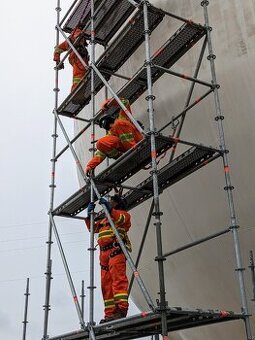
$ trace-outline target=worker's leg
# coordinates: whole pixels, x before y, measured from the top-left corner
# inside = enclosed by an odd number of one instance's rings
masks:
[[[100,254],[101,275],[101,286],[104,303],[105,309],[104,307],[105,315],[105,321],[110,318],[114,315],[116,311],[116,307],[114,301],[113,293],[112,288],[112,280],[108,265],[109,263],[109,256],[110,252],[109,250],[107,251],[101,251]]]
[[[116,158],[121,154],[120,149],[120,140],[118,137],[110,135],[106,135],[98,140],[96,146],[97,150],[98,150],[104,154],[105,154],[110,158]]]
[[[73,83],[71,91],[72,91],[76,88],[79,83],[83,78],[86,72],[86,70],[85,68],[79,59],[77,58],[73,64]]]
[[[121,253],[109,259],[109,270],[111,275],[112,281],[112,288],[114,299],[115,304],[117,308],[117,312],[115,313],[119,313],[119,317],[124,317],[127,315],[129,303],[128,305],[128,280],[126,274],[126,261],[125,254]]]

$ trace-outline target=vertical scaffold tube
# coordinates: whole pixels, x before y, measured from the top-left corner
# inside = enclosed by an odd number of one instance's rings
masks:
[[[146,98],[148,102],[148,108],[150,127],[151,151],[152,166],[153,188],[154,206],[155,224],[156,229],[157,249],[157,257],[159,278],[160,300],[160,308],[162,324],[162,333],[163,339],[168,339],[166,312],[167,303],[166,300],[165,284],[164,271],[164,266],[163,264],[164,260],[162,246],[161,221],[161,215],[159,201],[158,179],[157,172],[156,147],[155,136],[156,132],[154,120],[154,111],[153,102],[155,98],[152,92],[152,79],[151,66],[150,43],[150,34],[148,20],[148,2],[143,0],[144,22],[145,48],[146,60],[145,65],[147,73],[147,92],[148,94]]]
[[[252,300],[255,304],[255,269],[254,260],[253,251],[250,251],[250,265],[249,267],[251,271],[251,276],[253,291],[253,295]]]
[[[215,55],[213,54],[213,50],[211,36],[211,28],[209,25],[209,20],[208,9],[209,1],[202,1],[201,4],[204,10],[205,26],[207,30],[208,50],[209,55],[207,57],[210,63],[210,66],[212,78],[212,85],[215,85],[214,92],[215,107],[216,113],[216,118],[220,143],[220,148],[223,152],[223,163],[224,167],[225,181],[226,185],[224,189],[226,190],[227,194],[230,216],[231,229],[233,235],[235,252],[236,262],[237,267],[236,268],[238,275],[240,291],[242,307],[242,312],[245,317],[245,324],[247,340],[252,340],[250,320],[248,314],[247,298],[244,280],[244,269],[242,264],[239,235],[238,231],[239,225],[238,227],[234,203],[233,194],[232,192],[234,188],[232,185],[229,169],[229,164],[227,155],[227,151],[224,134],[223,121],[223,117],[220,102],[218,89],[217,82],[215,64]]]
[[[86,298],[85,291],[84,280],[82,280],[81,295],[80,294],[81,302],[81,307],[82,317],[84,321],[85,309],[85,296]]]
[[[24,312],[23,329],[23,335],[22,340],[26,340],[26,333],[28,321],[27,322],[28,306],[28,299],[30,294],[29,291],[29,278],[27,278],[26,291],[24,295],[25,295],[25,305]]]
[[[90,249],[89,247],[90,255],[90,282],[89,291],[90,295],[89,306],[89,322],[92,328],[94,322],[94,292],[95,288],[94,279],[95,257],[95,251],[96,249],[94,243],[94,210],[90,215]],[[95,99],[94,84],[95,74],[93,68],[91,68],[91,122],[92,120],[91,127],[91,149],[92,157],[94,156],[95,126],[93,119],[95,115]],[[95,63],[95,50],[94,15],[94,0],[91,0],[91,41],[90,39],[91,47],[91,53],[90,57],[91,61],[91,65]],[[91,185],[90,201],[94,203],[94,191]]]
[[[44,313],[43,340],[48,339],[48,323],[50,307],[50,293],[52,274],[52,261],[51,257],[52,239],[52,228],[51,219],[49,218],[48,236],[47,245],[46,270],[45,274],[46,278],[45,297],[44,309]],[[56,154],[57,132],[57,120],[54,115],[53,132],[52,136],[53,140],[52,158],[51,160],[52,164],[51,171],[50,198],[50,204],[49,211],[52,212],[54,203],[55,183],[56,160],[55,158]],[[55,68],[55,85],[54,89],[55,95],[55,101],[54,108],[56,111],[58,104],[58,94],[59,90],[58,83],[58,70],[59,69]],[[56,9],[57,17],[57,25],[59,25],[60,19],[60,13],[61,9],[60,4],[60,0],[57,0],[57,5]],[[59,43],[59,32],[56,27],[56,45],[60,44]]]

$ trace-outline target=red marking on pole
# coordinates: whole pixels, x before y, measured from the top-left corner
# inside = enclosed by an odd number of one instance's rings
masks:
[[[141,314],[142,317],[145,317],[149,314],[145,311],[143,311]]]
[[[193,24],[193,20],[192,19],[188,19],[187,24],[191,24],[189,25]]]
[[[91,134],[91,140],[94,140],[95,136],[95,134]]]
[[[138,271],[135,271],[134,274],[135,277],[139,277],[139,275]]]
[[[78,300],[77,296],[73,296],[74,303],[75,302],[79,301]]]
[[[154,54],[153,56],[156,57],[162,52],[162,48],[159,48]]]
[[[229,166],[225,166],[224,168],[224,172],[227,173],[229,173],[230,169]]]
[[[131,20],[130,18],[128,22],[131,24],[134,24],[135,22],[134,18],[131,18]]]
[[[208,160],[206,160],[202,163],[205,165],[208,164]]]
[[[51,173],[53,178],[55,176],[55,172],[54,172]]]
[[[180,138],[176,137],[172,137],[172,138],[175,143],[179,143],[180,142]],[[177,146],[172,146],[175,147]]]
[[[220,317],[227,317],[231,314],[229,312],[225,311],[220,311]]]
[[[187,79],[187,76],[184,74],[180,75],[183,77],[181,78]]]
[[[91,30],[91,36],[94,37],[95,37],[95,31],[93,30]]]
[[[197,97],[195,100],[195,103],[197,103],[201,101],[201,97]]]
[[[151,158],[156,158],[157,154],[156,155],[156,151],[152,150],[154,151],[151,151]]]
[[[80,161],[78,160],[76,160],[76,164],[79,165],[80,163]]]

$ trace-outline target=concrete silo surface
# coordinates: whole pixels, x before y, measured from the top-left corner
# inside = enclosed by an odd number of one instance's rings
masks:
[[[255,183],[253,173],[255,134],[254,130],[255,122],[254,108],[255,102],[254,64],[255,50],[255,3],[251,0],[242,1],[234,0],[214,0],[208,7],[210,24],[213,28],[212,39],[215,54],[217,80],[220,85],[220,98],[224,121],[226,143],[229,150],[230,172],[233,184],[235,188],[233,192],[238,223],[243,264],[247,268],[249,264],[249,250],[255,251],[254,199],[255,195]],[[239,312],[241,304],[232,232],[226,234],[167,258],[164,264],[167,300],[169,305],[191,308],[230,310]],[[220,158],[165,190],[160,196],[163,249],[165,253],[184,245],[229,227],[231,223],[227,195],[224,190],[225,182],[222,162]],[[165,125],[175,115],[183,110],[190,85],[188,81],[165,74],[153,86],[155,117],[155,122],[158,129]],[[181,135],[181,139],[208,146],[219,147],[219,140],[213,94],[202,101],[187,113]],[[246,339],[243,321],[233,321],[226,323],[185,330],[170,334],[169,338],[176,340],[228,339],[235,340]],[[157,255],[155,229],[152,218],[138,269],[154,301],[158,296],[159,286],[157,263],[154,259]],[[156,0],[150,2],[155,6],[183,17],[192,19],[196,23],[204,24],[203,10],[199,1],[183,0]],[[151,201],[149,200],[131,210],[132,224],[130,235],[133,246],[132,258],[136,259],[139,248]],[[151,33],[151,53],[155,52],[183,24],[173,18],[165,17],[161,24]],[[201,40],[170,69],[193,76],[202,44]],[[144,46],[142,44],[117,72],[130,77],[143,65],[145,57]],[[144,123],[145,127],[149,126],[145,93],[132,105],[133,115]],[[76,142],[76,149],[84,165],[89,160],[89,134],[86,145],[83,139]],[[134,284],[131,294],[132,299],[141,310],[146,310],[147,306],[138,286]],[[252,297],[252,284],[250,272],[246,269],[245,274],[246,290],[250,312],[254,312],[254,304],[249,303]],[[210,82],[211,78],[209,61],[205,57],[202,63],[198,78]],[[139,183],[148,176],[148,170],[143,170],[126,183],[133,186]],[[109,82],[116,92],[126,81],[112,77]],[[205,91],[203,87],[196,85],[193,99],[201,96]],[[102,89],[96,99],[97,109],[105,96]],[[159,162],[159,168],[169,160],[170,152]],[[79,131],[84,124],[76,120],[74,130]],[[96,139],[105,132],[96,128]],[[90,107],[86,106],[81,115],[89,113]],[[177,155],[184,151],[180,145],[177,149]],[[165,134],[172,134],[171,125]],[[255,320],[251,317],[252,328]],[[104,168],[103,163],[98,172]]]

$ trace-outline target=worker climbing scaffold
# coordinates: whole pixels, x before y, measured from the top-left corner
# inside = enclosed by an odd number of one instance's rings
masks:
[[[81,58],[82,58],[86,65],[88,65],[89,59],[89,54],[87,48],[88,44],[84,36],[83,37],[82,25],[78,24],[72,31],[69,37],[70,42],[75,44],[75,47]],[[86,69],[82,62],[72,49],[69,56],[69,62],[73,68],[73,82],[72,86],[71,91],[74,91],[77,86],[86,74]],[[64,41],[55,47],[53,60],[58,64],[60,63],[60,54],[66,51],[70,48],[68,41]],[[65,66],[62,64],[62,68]],[[75,43],[77,40],[77,44]]]
[[[100,323],[106,322],[126,317],[128,310],[128,280],[126,274],[126,258],[116,237],[107,217],[105,217],[95,222],[94,228],[94,232],[98,234],[98,244],[100,248],[101,283],[102,294],[104,301],[104,310],[105,316]],[[124,198],[116,194],[108,201],[104,198],[100,199],[99,203],[104,204],[110,214],[110,216],[128,251],[131,251],[131,244],[127,234],[131,225],[131,215],[126,211],[127,206]],[[90,202],[88,206],[88,216],[85,220],[87,226],[90,231],[90,215],[95,207],[95,203]]]
[[[99,120],[99,126],[105,129],[107,133],[106,135],[98,140],[96,144],[97,151],[95,152],[95,156],[90,160],[86,166],[85,173],[90,176],[92,170],[96,168],[106,157],[116,159],[128,150],[134,147],[137,143],[143,139],[143,136],[134,125],[129,118],[126,112],[121,108],[118,113],[112,115],[106,114],[102,116]],[[102,111],[105,111],[113,107],[118,107],[119,105],[115,99],[112,98],[105,101],[102,106]],[[129,101],[126,99],[122,98],[121,101],[125,106],[127,111],[131,112]],[[137,123],[141,124],[140,122]]]

